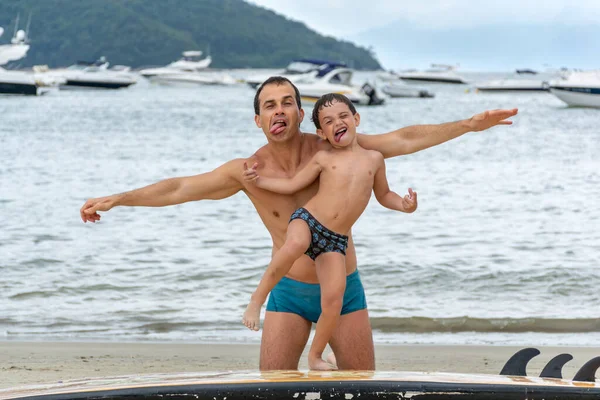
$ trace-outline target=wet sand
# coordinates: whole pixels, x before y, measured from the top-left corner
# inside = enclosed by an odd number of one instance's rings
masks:
[[[258,370],[259,345],[250,344],[120,343],[80,342],[26,342],[6,341],[0,343],[0,389],[32,384],[53,383],[72,379],[139,374],[213,371]],[[522,347],[506,346],[447,346],[425,345],[376,345],[377,369],[381,371],[418,371],[498,374],[509,357]],[[566,364],[563,370],[564,377],[570,379],[583,364],[593,357],[600,356],[600,348],[586,347],[537,347],[543,352],[528,364],[528,375],[537,376],[548,360],[565,351],[574,356],[574,360]],[[300,370],[307,370],[306,352],[300,362]]]

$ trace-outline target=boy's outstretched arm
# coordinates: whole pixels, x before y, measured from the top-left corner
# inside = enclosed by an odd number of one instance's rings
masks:
[[[373,190],[376,198],[381,205],[387,208],[408,213],[414,212],[417,208],[418,203],[417,200],[417,193],[408,188],[409,194],[402,197],[389,189],[389,185],[387,180],[385,163],[382,156],[380,166],[375,174]]]
[[[258,188],[281,194],[292,194],[308,186],[316,180],[320,174],[322,169],[320,162],[319,164],[320,153],[317,153],[302,170],[300,170],[293,178],[274,178],[259,176],[256,170],[257,164],[252,165],[249,169],[245,161],[244,164],[243,179],[247,181],[253,181]]]
[[[486,111],[464,120],[453,122],[431,125],[416,125],[402,128],[385,134],[373,135],[359,135],[358,140],[360,145],[365,148],[381,152],[386,158],[413,153],[440,144],[458,137],[468,132],[482,131],[498,125],[509,125],[513,122],[507,119],[519,113],[517,108],[509,110],[496,110]]]

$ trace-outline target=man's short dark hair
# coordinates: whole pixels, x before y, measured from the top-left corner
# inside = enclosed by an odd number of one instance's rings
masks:
[[[329,93],[320,97],[315,104],[312,113],[312,120],[315,125],[316,129],[322,129],[319,120],[319,113],[322,108],[331,106],[334,102],[338,102],[346,104],[352,113],[352,115],[356,115],[356,109],[353,103],[345,96],[341,94],[335,93]]]
[[[301,108],[301,100],[299,91],[297,87],[287,78],[280,76],[272,76],[262,83],[256,92],[254,99],[254,104],[255,114],[258,115],[260,114],[259,96],[265,86],[272,84],[274,84],[278,86],[284,84],[290,84],[293,88],[295,92],[295,96],[297,104],[299,109]]]

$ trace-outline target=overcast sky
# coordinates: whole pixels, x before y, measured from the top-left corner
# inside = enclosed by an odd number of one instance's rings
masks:
[[[457,26],[463,27],[494,23],[533,23],[559,21],[575,24],[582,23],[600,23],[600,0],[249,0],[249,2],[271,9],[290,18],[304,22],[311,28],[321,33],[339,37],[343,37],[388,24],[396,20],[403,19],[435,29]]]
[[[434,62],[461,64],[462,68],[481,70],[501,70],[518,65],[527,65],[538,68],[542,65],[595,69],[600,67],[600,0],[248,0],[249,2],[272,10],[291,19],[303,22],[310,28],[320,33],[349,40],[360,45],[371,47],[384,68],[409,67],[422,67]]]

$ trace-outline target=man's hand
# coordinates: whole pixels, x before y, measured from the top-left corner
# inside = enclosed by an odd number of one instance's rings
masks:
[[[517,114],[519,109],[515,109],[509,110],[496,110],[486,111],[482,113],[476,115],[469,119],[467,123],[471,131],[482,131],[488,129],[497,125],[511,125],[513,121],[507,120],[507,119]]]
[[[402,199],[402,204],[406,213],[410,213],[414,212],[417,208],[418,204],[417,197],[417,193],[412,190],[412,188],[408,189],[409,194],[404,196]]]
[[[256,168],[258,167],[258,163],[254,163],[251,168],[248,168],[247,163],[248,162],[244,162],[243,167],[244,165],[244,169],[242,175],[243,179],[250,182],[257,183],[257,181],[259,177],[257,173]]]
[[[81,218],[84,223],[89,222],[98,222],[101,218],[97,211],[108,211],[114,207],[116,203],[116,195],[104,197],[91,199],[86,201],[86,202],[80,210],[80,214]]]

